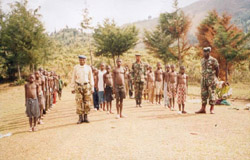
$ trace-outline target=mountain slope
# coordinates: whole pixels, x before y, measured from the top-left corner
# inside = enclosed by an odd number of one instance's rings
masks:
[[[208,11],[214,10],[214,9],[218,11],[220,14],[224,12],[225,12],[229,13],[232,17],[233,22],[244,29],[245,32],[248,32],[250,29],[250,0],[201,0],[199,1],[194,3],[186,7],[182,8],[182,9],[192,20],[192,25],[189,33],[193,36],[194,36],[197,29],[197,27],[206,16]],[[141,21],[133,23],[136,27],[137,27],[142,31],[145,29],[150,30],[156,27],[156,26],[158,22],[158,18],[153,18],[153,19]]]

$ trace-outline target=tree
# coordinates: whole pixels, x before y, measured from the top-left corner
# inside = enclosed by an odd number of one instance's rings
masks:
[[[159,27],[156,27],[158,28],[154,31],[153,32],[145,31],[144,35],[144,39],[143,40],[146,46],[146,47],[150,52],[155,53],[155,55],[159,58],[163,60],[164,64],[165,64],[170,60],[174,60],[178,59],[178,57],[174,55],[172,50],[171,49],[170,45],[173,43],[173,38],[172,40],[171,36],[166,36],[165,34],[161,33],[161,31]]]
[[[160,14],[160,18],[159,19],[160,23],[159,24],[162,31],[164,33],[168,36],[169,34],[172,38],[172,39],[176,40],[177,45],[176,48],[177,51],[172,53],[177,53],[178,58],[179,66],[181,66],[183,58],[187,53],[191,46],[189,44],[187,40],[187,33],[190,27],[191,22],[188,16],[186,16],[182,10],[178,7],[178,0],[174,0],[173,4],[174,12],[170,13],[164,13]]]
[[[93,26],[92,28],[91,23],[92,17],[89,17],[89,12],[87,8],[85,8],[83,12],[83,21],[81,22],[81,26],[83,30],[90,31],[90,32],[93,30]],[[93,65],[93,61],[92,54],[91,46],[90,33],[87,33],[87,37],[88,47],[90,53],[91,65]]]
[[[202,21],[198,28],[197,38],[199,42],[200,54],[201,56],[202,50],[200,50],[204,47],[210,46],[212,49],[211,55],[217,59],[219,63],[220,67],[220,73],[219,77],[223,80],[228,80],[228,76],[234,64],[248,58],[249,54],[249,46],[247,46],[247,42],[249,42],[249,33],[245,35],[240,29],[230,22],[231,18],[230,16],[224,13],[222,16],[219,16],[217,12],[214,10],[209,12],[207,17]]]
[[[43,58],[41,53],[43,52],[46,43],[48,39],[43,26],[39,19],[40,15],[37,13],[39,9],[31,10],[27,10],[27,0],[20,2],[15,2],[12,6],[11,4],[11,9],[10,13],[6,14],[5,18],[1,26],[1,43],[3,47],[4,54],[0,55],[5,59],[5,64],[8,68],[8,74],[12,79],[17,71],[19,79],[21,79],[21,72],[23,67],[28,66],[33,70],[41,62]]]
[[[164,62],[165,63],[169,60],[178,60],[180,66],[182,63],[183,57],[187,54],[191,46],[189,44],[187,40],[187,33],[190,26],[190,21],[188,17],[178,8],[178,1],[174,0],[174,4],[173,4],[175,11],[171,13],[164,13],[160,14],[159,23],[156,29],[152,32],[145,31],[144,42],[146,45],[147,49],[156,54],[157,57],[161,58]]]
[[[248,49],[247,46],[247,42],[250,42],[250,33],[246,34],[245,34],[234,25],[229,23],[231,18],[228,14],[223,14],[220,21],[219,22],[215,27],[216,33],[214,37],[213,43],[214,45],[217,49],[218,54],[224,58],[225,60],[225,67],[223,68],[225,72],[225,80],[228,81],[229,68],[234,64],[247,59],[249,57],[250,53],[249,47]]]
[[[107,57],[111,57],[113,58],[114,66],[115,64],[115,57],[119,57],[125,52],[132,48],[137,44],[138,38],[138,31],[135,26],[130,26],[124,27],[122,28],[117,26],[114,21],[110,21],[109,19],[106,19],[102,25],[99,24],[97,28],[94,31],[93,37],[95,41],[95,45],[97,50],[95,55],[99,56],[101,55]]]

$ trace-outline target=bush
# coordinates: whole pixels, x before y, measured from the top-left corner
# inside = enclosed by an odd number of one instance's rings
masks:
[[[14,82],[14,86],[24,85],[25,84],[25,80],[24,79],[20,79],[15,81]]]

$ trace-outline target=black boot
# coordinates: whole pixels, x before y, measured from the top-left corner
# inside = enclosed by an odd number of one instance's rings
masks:
[[[83,118],[82,115],[79,115],[79,119],[77,123],[77,124],[81,124],[83,122]]]
[[[88,119],[87,114],[84,114],[84,118],[83,122],[89,123]]]

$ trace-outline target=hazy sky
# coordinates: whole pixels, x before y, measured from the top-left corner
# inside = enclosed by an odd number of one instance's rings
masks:
[[[82,20],[82,16],[83,10],[86,6],[89,10],[89,15],[93,18],[92,25],[96,25],[98,22],[102,23],[105,18],[114,19],[116,23],[120,25],[146,19],[150,16],[154,17],[158,17],[160,13],[168,11],[169,13],[172,9],[172,0],[29,0],[28,7],[34,9],[38,7],[38,6],[42,6],[39,13],[43,16],[41,20],[44,24],[47,31],[50,32],[64,28],[67,24],[69,27],[80,28],[80,23]],[[0,0],[2,4],[2,9],[5,11],[9,11],[9,3],[12,3],[16,0]],[[179,0],[179,7],[184,7],[198,0]]]

